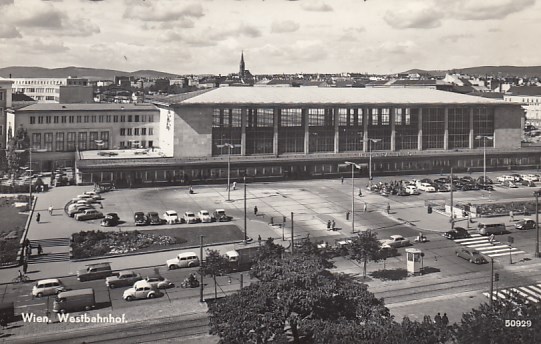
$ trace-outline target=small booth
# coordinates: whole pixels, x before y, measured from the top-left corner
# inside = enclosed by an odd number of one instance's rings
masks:
[[[420,249],[414,248],[406,248],[405,251],[406,251],[407,259],[407,270],[408,274],[415,275],[421,275],[423,272],[423,260],[424,254]]]

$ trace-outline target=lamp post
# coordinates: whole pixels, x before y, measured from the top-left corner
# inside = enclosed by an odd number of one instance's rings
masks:
[[[228,167],[227,172],[228,170],[227,177],[227,189],[228,193],[227,200],[228,202],[232,201],[230,199],[230,162],[231,150],[234,148],[241,147],[241,145],[237,144],[236,144],[225,143],[221,145],[217,145],[218,148],[222,148],[227,147],[228,149]]]
[[[493,140],[493,136],[479,135],[475,137],[475,139],[479,140],[482,139],[483,141],[483,184],[486,184],[486,139]]]
[[[369,183],[371,186],[372,176],[372,154],[371,142],[376,143],[381,141],[381,139],[376,139],[368,138],[369,148]]]
[[[355,233],[355,224],[354,226],[355,220],[354,214],[355,212],[355,206],[354,199],[355,201],[354,178],[354,170],[356,166],[359,169],[361,169],[361,166],[357,164],[352,162],[346,161],[345,164],[351,166],[351,170],[352,174],[351,176],[352,180],[352,204],[351,209],[352,209],[351,213],[352,219],[352,233]]]
[[[533,192],[536,199],[536,242],[535,253],[535,257],[540,257],[539,246],[539,218],[538,214],[539,210],[539,205],[538,200],[541,193],[540,191]]]
[[[246,181],[246,177],[244,174],[243,178],[244,188],[244,242],[246,245],[248,241],[247,232],[247,192],[246,194],[247,188]]]

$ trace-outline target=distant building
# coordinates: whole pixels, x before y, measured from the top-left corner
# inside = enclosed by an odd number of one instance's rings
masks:
[[[504,100],[510,102],[522,104],[522,106],[525,111],[525,124],[529,124],[533,125],[537,127],[541,127],[541,87],[535,86],[524,86],[520,87],[511,87],[508,91],[504,96]]]
[[[12,106],[12,87],[13,81],[5,79],[0,78],[0,149],[5,149],[8,138],[8,129],[6,120],[7,116],[7,112]]]
[[[23,93],[32,98],[40,103],[57,103],[61,102],[68,103],[89,103],[93,102],[92,88],[89,84],[88,80],[84,78],[70,77],[66,78],[10,78],[13,82],[13,93]]]

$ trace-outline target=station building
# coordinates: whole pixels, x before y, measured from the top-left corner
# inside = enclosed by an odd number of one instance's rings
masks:
[[[257,179],[329,177],[346,173],[345,160],[354,161],[366,167],[371,156],[373,175],[426,172],[447,172],[453,166],[457,172],[483,169],[483,150],[487,149],[487,169],[520,168],[540,166],[540,152],[533,148],[521,148],[521,121],[524,115],[520,105],[497,100],[428,89],[344,88],[287,88],[223,87],[174,101],[169,98],[154,102],[160,112],[160,120],[164,125],[160,135],[169,158],[142,158],[137,160],[119,156],[105,157],[94,156],[89,152],[76,161],[81,183],[114,181],[119,185],[137,185],[149,183],[188,183],[221,181],[226,180],[229,160],[231,177],[237,180],[243,176]],[[358,174],[365,177],[368,173],[364,167]]]

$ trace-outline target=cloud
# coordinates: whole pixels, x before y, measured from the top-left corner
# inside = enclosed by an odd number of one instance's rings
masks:
[[[237,26],[229,29],[225,28],[215,30],[211,28],[209,31],[208,39],[215,41],[220,41],[225,40],[232,37],[239,37],[244,36],[252,38],[261,37],[261,31],[256,27],[251,25],[245,24],[240,24]]]
[[[333,11],[333,8],[329,5],[321,1],[317,1],[309,0],[309,2],[307,2],[303,3],[301,7],[307,11],[320,12],[328,12]]]
[[[386,12],[383,18],[387,24],[396,29],[413,28],[433,28],[441,26],[441,19],[444,15],[434,8],[425,8],[420,10],[411,8],[409,9],[401,9],[393,12],[389,11]]]
[[[340,41],[357,41],[359,38],[360,34],[366,31],[367,30],[363,27],[350,27],[352,28],[347,28],[343,30],[343,32],[338,39]]]
[[[123,17],[129,19],[137,19],[145,21],[176,21],[179,19],[188,17],[193,18],[199,18],[204,16],[203,7],[199,4],[195,3],[180,7],[177,1],[162,1],[158,2],[148,1],[138,1],[136,2],[132,2],[127,4]]]
[[[442,41],[446,42],[450,42],[455,43],[460,40],[475,37],[471,34],[454,34],[450,35],[442,36]]]
[[[276,33],[288,33],[297,31],[300,27],[301,26],[297,23],[290,20],[285,20],[283,21],[274,21],[271,26],[271,32]]]
[[[29,53],[45,53],[50,54],[63,53],[69,50],[69,48],[65,46],[63,42],[56,40],[46,39],[40,38],[36,38],[24,45],[24,49]]]
[[[20,32],[19,32],[17,28],[11,25],[0,23],[0,39],[2,39],[21,38],[22,37]]]
[[[446,0],[446,4],[451,8],[450,16],[457,19],[468,20],[479,20],[502,19],[514,13],[520,12],[534,5],[536,1],[534,0],[502,0],[480,1],[456,0]]]

